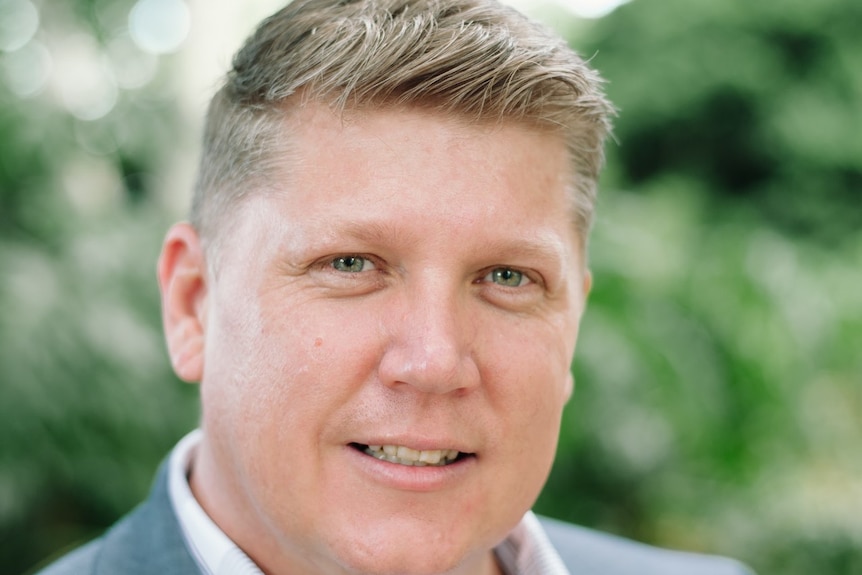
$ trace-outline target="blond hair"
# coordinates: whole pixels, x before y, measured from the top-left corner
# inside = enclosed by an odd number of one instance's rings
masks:
[[[266,182],[280,156],[279,143],[284,136],[285,103],[294,95],[333,106],[336,110],[373,105],[413,105],[427,107],[478,121],[521,121],[563,132],[572,161],[574,222],[584,243],[593,218],[597,179],[604,160],[603,143],[609,132],[612,106],[603,94],[601,77],[556,34],[494,0],[296,0],[262,22],[237,55],[223,87],[215,95],[208,111],[200,169],[192,204],[191,220],[205,238],[213,238],[220,218],[241,198]]]

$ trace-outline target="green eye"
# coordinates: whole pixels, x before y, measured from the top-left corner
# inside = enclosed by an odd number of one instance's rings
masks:
[[[522,272],[509,268],[495,268],[486,276],[486,280],[506,287],[518,287],[524,284],[527,279]]]
[[[367,259],[359,256],[342,256],[332,260],[332,267],[338,271],[349,273],[356,273],[369,270],[374,269],[374,265]]]

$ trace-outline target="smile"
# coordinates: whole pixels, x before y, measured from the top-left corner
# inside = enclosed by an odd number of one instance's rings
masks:
[[[469,455],[452,449],[434,450],[416,450],[405,446],[389,445],[366,445],[354,443],[352,446],[368,455],[384,461],[407,466],[444,466],[455,462]]]

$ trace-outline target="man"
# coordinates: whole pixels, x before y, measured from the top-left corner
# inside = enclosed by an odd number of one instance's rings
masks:
[[[178,377],[201,384],[202,428],[179,443],[161,472],[149,500],[102,537],[45,572],[85,574],[562,574],[631,574],[739,574],[745,571],[732,561],[659,551],[536,517],[529,512],[550,471],[563,407],[572,392],[570,365],[590,281],[584,253],[610,108],[599,79],[560,39],[492,0],[297,0],[264,22],[243,48],[209,110],[203,155],[190,223],[176,224],[167,234],[158,268],[168,351]]]

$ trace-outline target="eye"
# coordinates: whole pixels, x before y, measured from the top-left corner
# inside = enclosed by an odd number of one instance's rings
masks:
[[[492,270],[483,280],[507,287],[520,287],[527,284],[530,280],[525,274],[515,269],[504,267],[499,267]]]
[[[368,259],[361,256],[351,255],[338,257],[332,260],[331,265],[335,270],[348,273],[357,273],[365,271],[369,271],[375,269],[374,264]]]

